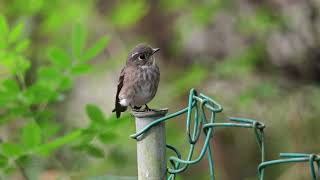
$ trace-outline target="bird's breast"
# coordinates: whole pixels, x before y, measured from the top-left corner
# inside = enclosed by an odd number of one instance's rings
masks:
[[[155,95],[158,87],[159,80],[159,76],[160,76],[158,68],[154,67],[151,67],[147,68],[141,68],[140,71],[139,76],[136,80],[135,85],[135,93],[134,97],[133,102],[134,105],[139,106],[143,105],[151,101]]]

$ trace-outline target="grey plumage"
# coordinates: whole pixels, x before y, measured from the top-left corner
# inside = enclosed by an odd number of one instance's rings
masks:
[[[117,91],[115,104],[115,108],[112,112],[116,112],[116,116],[120,117],[121,112],[124,112],[129,105],[132,108],[136,107],[140,107],[143,105],[145,105],[153,99],[157,91],[158,85],[160,78],[160,72],[158,67],[155,62],[153,54],[159,50],[143,44],[139,44],[129,53],[126,65],[121,71],[119,79]]]

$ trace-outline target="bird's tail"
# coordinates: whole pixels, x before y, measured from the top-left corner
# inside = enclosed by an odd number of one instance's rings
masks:
[[[119,118],[121,114],[121,112],[123,112],[127,110],[127,106],[123,106],[119,103],[119,99],[116,100],[116,101],[114,110],[111,112],[116,112],[116,117]]]

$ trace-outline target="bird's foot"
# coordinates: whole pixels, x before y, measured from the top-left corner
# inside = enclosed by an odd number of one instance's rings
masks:
[[[132,110],[135,111],[139,112],[140,110],[141,112],[140,108],[141,110],[141,105],[140,107],[138,106],[133,106]]]
[[[147,105],[146,103],[145,105],[145,109],[143,110],[148,112],[149,111],[153,111],[153,109],[150,109]]]

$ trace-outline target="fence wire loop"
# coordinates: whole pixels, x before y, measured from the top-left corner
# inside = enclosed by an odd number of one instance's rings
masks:
[[[311,154],[295,153],[280,153],[280,157],[281,159],[266,161],[260,164],[258,168],[259,172],[263,171],[267,167],[279,164],[297,163],[306,162],[310,165],[309,166],[310,170],[312,179],[315,180],[317,180],[317,176],[320,177],[320,156],[315,154]],[[318,175],[317,175],[315,166],[313,165],[316,164],[318,173]],[[263,180],[263,176],[260,176],[260,179]]]
[[[221,105],[204,94],[198,93],[195,89],[191,89],[189,94],[188,103],[187,107],[181,110],[174,113],[158,119],[151,123],[135,134],[131,135],[130,137],[137,140],[145,133],[150,129],[156,125],[160,123],[176,117],[186,113],[187,114],[186,123],[186,131],[189,145],[189,149],[186,158],[182,158],[182,156],[178,149],[170,145],[166,145],[168,149],[174,152],[175,156],[168,157],[169,163],[170,165],[167,169],[168,174],[168,179],[171,180],[175,179],[176,175],[186,170],[189,165],[197,163],[204,157],[207,152],[210,170],[210,179],[215,180],[214,171],[214,161],[212,155],[212,149],[210,146],[210,141],[214,136],[214,128],[223,127],[233,127],[250,128],[254,129],[257,137],[258,143],[260,147],[264,148],[263,143],[263,130],[265,126],[263,123],[254,120],[234,117],[230,118],[231,123],[216,123],[216,114],[222,112],[223,109]],[[194,151],[199,139],[199,138],[202,133],[204,136],[204,141],[201,149],[198,155],[196,156]],[[264,156],[264,149],[262,153],[263,158]]]
[[[317,179],[316,170],[320,173],[320,156],[313,154],[287,153],[281,153],[280,156],[282,159],[267,161],[265,161],[265,141],[264,130],[266,126],[261,122],[255,120],[236,117],[229,117],[230,122],[216,122],[217,120],[216,115],[223,110],[222,106],[217,102],[205,95],[197,92],[195,89],[191,89],[189,95],[187,107],[181,110],[158,119],[154,121],[136,133],[130,136],[132,138],[137,140],[150,129],[160,123],[174,118],[187,113],[186,122],[186,130],[189,147],[186,157],[184,158],[179,150],[173,146],[169,145],[165,146],[176,155],[168,157],[169,165],[167,168],[168,180],[174,180],[177,174],[186,170],[188,166],[199,162],[207,154],[210,172],[210,179],[215,180],[215,171],[214,167],[215,165],[213,157],[213,150],[211,147],[210,142],[214,137],[214,131],[218,128],[248,128],[253,130],[259,148],[261,153],[261,161],[258,167],[258,173],[260,180],[264,180],[264,173],[266,167],[278,164],[298,162],[309,162],[311,173],[313,180]],[[204,141],[198,156],[195,155],[195,148],[198,143],[201,134],[204,134]]]

